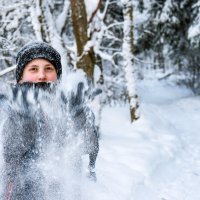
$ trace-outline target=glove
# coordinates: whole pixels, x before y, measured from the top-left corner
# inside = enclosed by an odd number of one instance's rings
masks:
[[[42,96],[43,97],[46,93],[46,98],[48,94],[54,92],[55,90],[54,84],[45,82],[37,83],[26,82],[24,83],[20,83],[11,88],[11,95],[10,108],[11,112],[17,112],[22,115],[27,116],[34,113],[36,111],[37,107],[36,105],[40,102]]]
[[[72,117],[76,117],[82,113],[86,102],[85,101],[85,96],[86,94],[83,89],[84,89],[84,85],[83,82],[82,82],[78,83],[78,84],[76,93],[72,92],[71,92],[68,104],[69,108],[69,111],[72,116]]]

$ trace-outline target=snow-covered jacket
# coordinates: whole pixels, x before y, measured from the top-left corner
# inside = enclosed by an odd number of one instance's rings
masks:
[[[24,169],[33,167],[35,162],[39,158],[45,153],[49,143],[54,139],[58,146],[63,146],[68,137],[69,130],[73,128],[73,133],[77,134],[81,133],[83,137],[83,153],[89,154],[90,162],[89,167],[94,170],[97,155],[99,149],[97,132],[94,123],[94,115],[88,107],[84,105],[83,87],[82,83],[78,84],[77,92],[72,93],[68,97],[62,90],[59,94],[56,94],[56,86],[50,87],[49,83],[26,83],[24,84],[18,84],[10,88],[9,94],[0,94],[0,105],[3,106],[7,113],[7,117],[2,131],[3,139],[3,154],[5,166],[4,175],[6,190],[7,192],[10,182],[15,186],[19,184],[21,176],[27,173]],[[60,104],[56,105],[54,111],[59,107],[62,111],[63,116],[57,116],[57,113],[53,113],[55,116],[47,115],[40,104],[40,95],[42,92],[46,93],[45,100],[44,102],[48,102],[48,99],[52,95],[59,96]],[[14,191],[19,191],[14,195],[15,200],[17,199],[24,198],[23,193],[19,188],[24,188],[21,186]],[[52,102],[57,102],[55,101],[49,102],[50,107],[52,106]],[[56,130],[54,126],[58,126]],[[65,129],[68,129],[67,133]]]

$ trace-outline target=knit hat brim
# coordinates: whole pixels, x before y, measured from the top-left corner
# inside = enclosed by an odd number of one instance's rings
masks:
[[[17,65],[16,72],[16,81],[19,82],[22,76],[25,66],[30,62],[35,59],[40,58],[45,59],[52,63],[56,70],[57,74],[57,78],[59,79],[62,73],[61,57],[59,53],[51,46],[46,43],[42,42],[35,42],[27,45],[22,48],[17,55],[16,61]]]

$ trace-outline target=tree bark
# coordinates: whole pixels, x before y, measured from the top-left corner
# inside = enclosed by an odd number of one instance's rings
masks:
[[[93,81],[93,77],[95,61],[95,56],[94,51],[92,46],[87,49],[86,48],[87,43],[89,40],[89,38],[87,34],[88,28],[87,16],[86,9],[85,5],[84,0],[70,0],[71,3],[72,19],[73,30],[76,42],[77,48],[77,55],[78,59],[76,64],[77,66],[77,68],[79,68],[83,69],[91,80]]]

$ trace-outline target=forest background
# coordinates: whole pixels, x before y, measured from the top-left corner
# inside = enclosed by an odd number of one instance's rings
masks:
[[[100,100],[100,111],[104,105],[109,105],[129,103],[130,107],[131,121],[135,121],[139,116],[138,108],[140,103],[138,98],[137,85],[138,81],[147,78],[149,73],[153,71],[157,74],[156,78],[160,80],[166,79],[170,79],[174,81],[178,84],[183,84],[190,88],[195,95],[199,95],[200,91],[200,1],[196,0],[104,0],[5,0],[1,0],[0,7],[0,79],[14,82],[15,59],[17,53],[20,48],[29,42],[38,40],[48,42],[53,46],[61,53],[63,68],[66,73],[77,68],[82,68],[95,87],[101,87],[103,91],[103,96]]]

